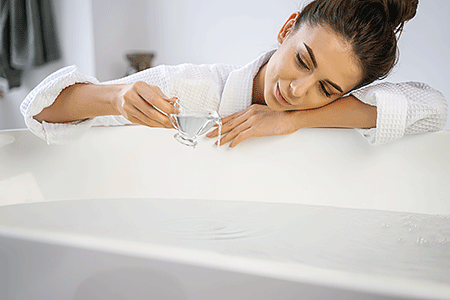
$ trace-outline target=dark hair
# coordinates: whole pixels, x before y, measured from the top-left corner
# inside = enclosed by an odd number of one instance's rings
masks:
[[[362,80],[356,88],[370,84],[376,80],[386,78],[397,62],[398,58],[397,38],[401,34],[405,22],[411,19],[415,16],[419,0],[315,0],[303,8],[298,17],[295,27],[296,30],[304,23],[311,25],[328,25],[338,34],[350,43],[362,69]]]

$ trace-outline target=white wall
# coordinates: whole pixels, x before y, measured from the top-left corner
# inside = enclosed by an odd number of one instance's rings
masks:
[[[24,127],[19,108],[20,103],[30,89],[47,75],[61,66],[77,64],[82,71],[91,75],[95,75],[101,80],[107,80],[123,76],[126,71],[127,63],[124,57],[125,53],[134,50],[156,51],[155,64],[204,63],[213,63],[220,62],[241,65],[247,63],[263,52],[277,46],[276,34],[289,15],[300,8],[305,1],[301,0],[255,1],[230,0],[226,1],[194,0],[163,1],[159,0],[84,0],[80,1],[62,0],[54,0],[64,56],[62,61],[31,72],[26,76],[23,87],[13,91],[0,101],[0,129]],[[421,81],[429,84],[443,93],[450,100],[450,86],[447,82],[450,78],[450,58],[448,49],[450,45],[450,1],[446,0],[426,1],[422,0],[416,17],[406,25],[405,30],[400,41],[400,62],[388,80],[393,81]],[[450,129],[450,122],[447,122],[446,129]]]
[[[201,63],[214,63],[221,62],[242,65],[254,59],[259,54],[277,46],[276,34],[290,14],[298,9],[297,1],[290,0],[266,1],[240,1],[236,0],[224,1],[193,0],[185,1],[165,1],[149,0],[149,16],[153,42],[153,46],[158,52],[157,63],[175,64],[184,62]]]
[[[87,75],[95,76],[95,65],[93,27],[92,5],[90,0],[80,0],[76,1],[66,0],[54,0],[55,6],[55,16],[58,22],[58,28],[63,56],[63,66],[76,65],[81,72]]]
[[[102,81],[123,77],[126,73],[128,64],[125,58],[125,53],[136,50],[150,50],[152,43],[148,18],[147,0],[135,0],[131,1],[117,0],[92,0],[92,8],[94,31],[95,57],[96,77]]]
[[[157,63],[176,64],[184,62],[203,63],[223,62],[242,65],[250,61],[262,52],[277,45],[276,34],[290,14],[300,8],[309,1],[297,0],[257,1],[241,1],[237,0],[221,1],[195,0],[169,1],[148,0],[150,22],[153,42],[152,48],[158,52]],[[425,82],[442,92],[448,101],[450,101],[450,57],[449,53],[450,41],[450,0],[421,0],[416,17],[407,23],[400,40],[400,61],[387,80],[392,82],[415,81]],[[450,131],[450,110],[449,108],[446,128]]]

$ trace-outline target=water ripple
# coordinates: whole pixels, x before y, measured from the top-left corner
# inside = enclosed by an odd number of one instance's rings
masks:
[[[267,228],[255,227],[255,220],[251,218],[228,219],[220,218],[196,217],[186,217],[184,218],[178,218],[170,219],[158,222],[159,230],[163,232],[178,237],[176,238],[191,239],[218,240],[232,240],[256,237],[267,234],[270,232]]]

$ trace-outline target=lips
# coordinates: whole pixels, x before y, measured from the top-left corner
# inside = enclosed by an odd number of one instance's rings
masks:
[[[286,100],[283,96],[280,90],[278,82],[276,88],[276,92],[275,94],[277,99],[279,103],[286,106],[286,105],[290,105],[290,103],[286,101]]]

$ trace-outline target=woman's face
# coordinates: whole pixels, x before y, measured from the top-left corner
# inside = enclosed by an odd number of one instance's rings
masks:
[[[262,70],[264,74],[264,96],[266,104],[272,109],[278,111],[299,110],[317,108],[328,104],[350,91],[361,81],[361,70],[349,44],[327,26],[311,26],[304,24],[294,32],[293,28],[298,14],[293,14],[283,27],[278,36],[278,40],[281,45]]]

